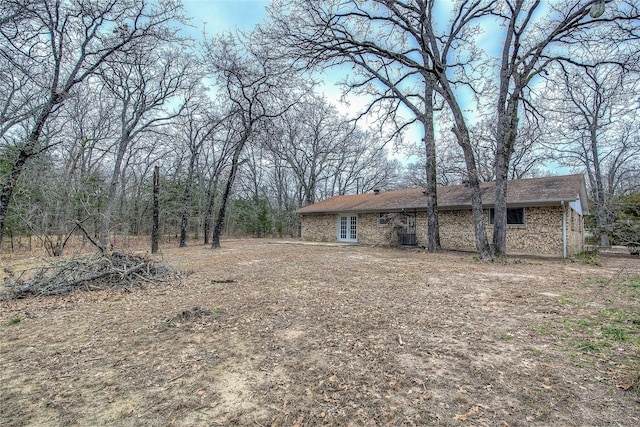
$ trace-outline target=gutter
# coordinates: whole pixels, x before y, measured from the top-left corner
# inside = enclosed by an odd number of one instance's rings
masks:
[[[374,213],[384,211],[422,210],[426,210],[427,205],[386,206],[361,208],[356,205],[326,210],[327,209],[317,209],[301,212],[302,208],[296,211],[299,214],[326,213],[359,212],[365,213],[368,212]],[[527,200],[508,201],[508,207],[550,206],[552,206],[559,202],[563,205],[574,202],[578,198],[568,198],[564,199],[549,199]],[[448,210],[472,209],[472,204],[438,204],[438,209]],[[483,208],[493,208],[496,204],[483,202]]]

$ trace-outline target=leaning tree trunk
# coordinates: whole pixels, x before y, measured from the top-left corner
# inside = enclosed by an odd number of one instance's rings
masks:
[[[213,230],[212,241],[212,249],[220,248],[220,238],[226,215],[226,208],[238,167],[239,159],[241,153],[247,138],[244,138],[238,145],[235,150],[232,159],[231,168],[225,189],[221,199],[221,203],[215,225]]]
[[[472,215],[476,249],[482,260],[491,259],[491,253],[486,233],[484,211],[480,188],[480,183],[477,169],[475,156],[471,145],[468,131],[464,125],[464,118],[460,122],[461,116],[455,121],[460,124],[460,127],[456,126],[452,129],[463,152],[464,157],[467,170],[469,186],[471,191]],[[459,109],[454,111],[454,116],[463,114]]]
[[[480,257],[484,260],[491,258],[491,253],[486,235],[484,211],[480,188],[480,184],[474,154],[469,139],[464,137],[461,133],[454,129],[454,131],[462,143],[460,144],[462,148],[467,169],[469,186],[471,190],[472,216],[473,222],[476,248]]]
[[[456,137],[457,142],[463,152],[468,178],[469,185],[471,192],[472,214],[476,249],[478,253],[483,260],[490,259],[491,255],[490,249],[486,234],[484,212],[480,188],[480,184],[475,155],[470,139],[469,132],[463,112],[451,88],[450,83],[445,73],[438,73],[437,75],[440,95],[444,98],[449,106],[453,116],[454,124],[452,131]]]
[[[46,121],[56,105],[60,99],[53,94],[44,106],[33,127],[23,147],[19,150],[18,155],[12,166],[0,193],[0,253],[1,250],[4,231],[9,205],[15,188],[22,172],[28,159],[37,154],[37,145]]]

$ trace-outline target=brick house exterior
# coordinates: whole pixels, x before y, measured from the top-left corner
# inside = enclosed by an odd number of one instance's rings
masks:
[[[425,245],[427,237],[426,196],[422,188],[363,194],[338,196],[298,209],[301,219],[301,238],[308,241],[343,242],[376,245]],[[509,222],[507,230],[507,252],[511,255],[524,255],[528,254],[565,257],[583,251],[584,233],[583,215],[588,213],[586,190],[583,174],[515,180],[508,182],[507,202]],[[438,203],[441,247],[445,249],[475,251],[475,241],[471,214],[470,189],[462,185],[438,188]],[[491,241],[493,231],[492,218],[494,183],[481,184],[487,236]]]

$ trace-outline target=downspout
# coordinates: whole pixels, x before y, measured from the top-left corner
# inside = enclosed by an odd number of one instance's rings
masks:
[[[563,245],[563,258],[566,259],[567,257],[567,221],[565,205],[564,201],[561,201],[562,213],[562,223]]]
[[[585,251],[585,231],[584,220],[584,216],[582,213],[579,217],[581,224],[581,247],[580,251],[583,252]]]

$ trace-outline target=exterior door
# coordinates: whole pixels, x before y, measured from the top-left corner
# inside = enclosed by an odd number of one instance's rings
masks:
[[[338,241],[343,242],[357,242],[357,215],[339,215],[338,220]]]
[[[400,244],[404,246],[417,246],[416,223],[415,214],[410,214],[406,216],[405,223],[403,220],[402,225],[403,223],[404,227],[402,231],[399,235]]]

